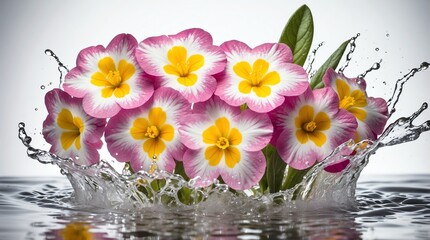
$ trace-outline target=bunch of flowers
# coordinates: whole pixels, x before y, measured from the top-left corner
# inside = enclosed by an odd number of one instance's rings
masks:
[[[234,40],[215,46],[209,33],[201,29],[187,29],[177,34],[147,38],[139,43],[131,34],[119,34],[106,47],[100,46],[89,47],[79,52],[76,65],[66,76],[62,89],[55,89],[47,92],[45,100],[49,114],[43,125],[43,136],[52,146],[50,151],[62,157],[69,158],[81,165],[91,165],[101,160],[98,151],[103,145],[102,137],[112,157],[129,165],[134,172],[143,170],[152,173],[155,169],[181,174],[188,178],[194,178],[198,186],[205,187],[219,180],[236,190],[246,190],[260,183],[261,190],[273,192],[292,187],[292,183],[286,184],[284,175],[287,165],[289,174],[306,170],[321,161],[339,145],[351,139],[356,142],[366,139],[375,139],[382,131],[387,120],[387,104],[383,99],[367,97],[364,79],[348,78],[335,70],[349,41],[344,42],[310,80],[303,66],[312,44],[313,32],[312,12],[304,5],[290,19],[283,32],[279,43],[265,43],[253,48],[242,42]],[[340,172],[348,163],[348,159],[328,167],[327,172]]]

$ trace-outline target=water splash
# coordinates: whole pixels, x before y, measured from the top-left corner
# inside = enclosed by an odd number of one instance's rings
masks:
[[[350,62],[352,58],[352,54],[353,54],[356,48],[356,40],[360,35],[360,33],[357,33],[356,36],[352,37],[350,40],[349,45],[350,49],[346,56],[346,61],[342,67],[340,68],[338,72],[341,73],[343,73],[346,68],[347,66],[348,68],[349,62]]]
[[[196,179],[185,180],[181,175],[167,172],[152,167],[147,171],[140,171],[136,173],[120,174],[106,161],[102,160],[97,164],[90,166],[82,166],[75,163],[70,159],[61,158],[52,153],[31,147],[31,138],[26,134],[24,122],[19,124],[18,136],[27,148],[27,155],[31,158],[35,159],[44,164],[54,164],[60,167],[71,183],[75,192],[75,199],[80,203],[90,205],[96,204],[110,209],[126,209],[147,207],[159,204],[170,206],[200,205],[212,198],[218,198],[229,192],[230,204],[253,204],[260,207],[268,204],[293,201],[293,199],[300,200],[323,200],[347,203],[353,200],[355,195],[356,182],[361,172],[368,162],[370,157],[381,147],[394,145],[415,140],[424,132],[430,130],[430,120],[420,125],[414,126],[413,121],[429,106],[425,102],[420,109],[409,117],[400,118],[388,126],[379,138],[375,141],[365,140],[355,144],[351,140],[339,146],[328,156],[322,161],[311,168],[300,183],[290,189],[271,194],[267,193],[263,194],[257,186],[249,190],[241,191],[232,191],[228,186],[217,181],[209,187],[201,188],[195,185]],[[340,174],[330,174],[324,171],[326,167],[341,160],[350,160],[349,166]],[[181,196],[181,191],[191,191],[191,199],[185,203]],[[355,150],[355,155],[343,155],[344,149]]]
[[[375,62],[372,66],[372,67],[368,69],[363,73],[357,76],[357,78],[362,79],[364,79],[368,73],[372,72],[372,71],[380,69],[381,63],[382,63],[382,59],[381,58],[379,62]]]
[[[397,80],[394,89],[393,93],[391,97],[387,102],[388,107],[392,107],[389,110],[389,118],[396,110],[396,105],[398,102],[402,92],[404,84],[417,73],[424,70],[427,70],[430,64],[427,62],[422,62],[419,68],[414,68],[401,78]]]
[[[322,42],[318,44],[316,48],[312,50],[310,55],[309,55],[307,60],[308,64],[306,68],[306,71],[309,75],[309,79],[312,79],[314,72],[312,72],[312,66],[315,60],[316,54],[320,47],[322,47],[325,43],[326,42]]]
[[[61,62],[59,58],[52,50],[48,49],[46,49],[45,52],[46,55],[52,57],[57,62],[58,66],[57,68],[60,74],[59,79],[59,85],[58,85],[61,89],[61,86],[64,81],[64,77],[69,71],[69,69]],[[40,89],[45,89],[45,87],[43,84]],[[43,88],[42,87],[43,85]]]

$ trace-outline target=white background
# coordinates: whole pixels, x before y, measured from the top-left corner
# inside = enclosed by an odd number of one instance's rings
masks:
[[[360,1],[268,1],[245,0],[187,1],[68,1],[0,1],[0,86],[1,108],[0,128],[1,132],[0,157],[0,176],[48,176],[59,175],[58,167],[43,165],[27,157],[25,148],[17,138],[18,122],[26,122],[28,133],[34,138],[33,146],[48,150],[49,146],[40,135],[42,123],[47,114],[43,102],[44,94],[58,83],[57,63],[43,53],[46,48],[52,49],[69,68],[74,67],[78,52],[85,47],[101,44],[106,46],[113,37],[120,33],[131,33],[140,41],[148,37],[176,33],[188,28],[199,27],[211,33],[217,46],[230,39],[237,39],[254,46],[267,42],[277,42],[284,26],[291,14],[304,3],[312,9],[315,25],[314,46],[323,41],[325,45],[318,52],[314,67],[318,67],[342,42],[359,33],[357,48],[349,67],[344,71],[347,76],[354,77],[368,69],[375,61],[383,60],[381,69],[370,73],[367,78],[369,95],[389,98],[396,80],[424,61],[430,61],[430,13],[430,1],[402,1],[398,0]],[[428,131],[417,141],[383,149],[373,156],[364,174],[430,174],[429,148],[430,136]],[[426,101],[430,101],[430,70],[418,74],[407,84],[396,113],[391,120],[403,116],[408,116]],[[430,111],[426,111],[417,119],[416,124],[430,119]],[[40,89],[41,84],[48,87],[44,90]]]

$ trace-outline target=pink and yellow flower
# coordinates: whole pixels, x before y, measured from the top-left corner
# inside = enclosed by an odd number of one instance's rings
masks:
[[[184,119],[183,127],[180,130],[181,138],[187,149],[183,157],[183,161],[186,174],[191,178],[198,177],[197,182],[198,186],[208,186],[221,176],[225,183],[234,189],[249,189],[261,179],[265,170],[266,162],[263,154],[260,150],[268,144],[272,135],[273,128],[269,118],[266,114],[261,114],[248,110],[241,112],[239,108],[228,105],[217,97],[214,97],[206,102],[200,103],[194,105],[193,113]]]
[[[180,119],[190,111],[190,105],[178,92],[168,88],[159,88],[154,93],[153,98],[139,108],[128,110],[121,110],[120,113],[110,119],[106,128],[105,138],[110,154],[120,162],[130,162],[134,171],[145,170],[150,172],[152,162],[156,163],[157,169],[172,172],[175,167],[175,163],[174,159],[181,159],[184,149],[179,136]]]
[[[347,78],[341,74],[336,73],[333,69],[328,69],[323,78],[324,83],[327,87],[331,87],[337,94],[339,99],[339,108],[344,109],[353,114],[357,120],[358,124],[357,130],[353,139],[357,142],[365,139],[376,140],[377,135],[381,134],[388,119],[388,110],[386,101],[381,98],[376,98],[368,97],[365,90],[366,85],[364,79],[351,79]]]
[[[345,110],[339,108],[339,103],[335,92],[329,88],[313,90],[308,89],[304,94],[299,96],[287,97],[285,103],[280,107],[270,113],[272,120],[274,124],[275,132],[272,142],[276,147],[282,159],[293,168],[301,170],[311,167],[317,161],[321,161],[339,145],[344,142],[353,138],[357,123],[354,116]]]
[[[288,46],[281,44],[263,44],[252,49],[244,43],[234,40],[223,43],[221,47],[225,52],[227,56],[227,64],[225,72],[222,76],[215,94],[232,106],[238,106],[246,103],[251,110],[258,112],[268,112],[281,105],[284,101],[284,96],[296,96],[304,92],[308,86],[308,77],[305,71],[302,67],[292,63],[292,53]]]
[[[82,99],[73,98],[65,92],[59,89],[55,89],[48,92],[45,97],[45,104],[49,113],[43,124],[43,135],[46,141],[52,145],[50,152],[55,154],[63,158],[71,158],[77,163],[81,165],[89,165],[99,162],[100,156],[97,149],[101,149],[102,143],[101,138],[103,134],[106,122],[105,119],[94,118],[86,114],[82,106]]]
[[[120,34],[113,39],[105,49],[103,46],[88,47],[80,52],[77,59],[77,66],[70,71],[66,76],[63,86],[65,91],[74,97],[83,98],[83,106],[86,112],[92,116],[100,118],[106,118],[114,116],[122,109],[132,109],[140,106],[148,100],[152,95],[154,90],[152,80],[145,76],[137,63],[134,55],[134,51],[137,45],[137,41],[132,35],[126,34]]]
[[[213,45],[213,41],[210,34],[201,29],[187,29],[175,35],[152,37],[146,39],[141,42],[136,50],[136,55],[138,62],[145,72],[151,75],[159,77],[159,81],[158,85],[172,88],[178,91],[191,103],[206,101],[213,95],[217,85],[216,80],[213,75],[219,73],[224,69],[226,60],[224,52],[218,47]]]

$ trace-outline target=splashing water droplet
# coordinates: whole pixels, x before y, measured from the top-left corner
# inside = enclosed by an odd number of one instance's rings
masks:
[[[55,59],[58,65],[58,67],[57,68],[60,74],[59,79],[59,86],[61,89],[61,86],[64,80],[64,75],[66,75],[62,72],[68,73],[69,71],[69,69],[61,62],[59,58],[52,50],[48,49],[46,49],[45,52],[46,55],[51,57]]]
[[[395,111],[396,111],[395,107],[398,102],[402,92],[404,84],[417,73],[424,70],[428,69],[429,63],[425,62],[422,62],[419,68],[414,68],[401,78],[397,80],[394,89],[392,96],[387,102],[387,106],[392,108],[389,111],[389,116],[390,118]]]
[[[356,45],[356,40],[360,35],[360,33],[357,33],[356,36],[355,36],[351,38],[349,43],[350,49],[347,55],[346,56],[346,60],[344,65],[340,68],[338,72],[341,73],[348,67],[350,60],[351,62],[353,52],[355,51]]]
[[[317,46],[314,50],[313,49],[311,53],[308,57],[308,66],[306,67],[306,71],[308,74],[310,79],[312,78],[313,74],[312,75],[310,74],[312,71],[312,64],[314,63],[316,54],[320,47],[321,47],[326,43],[322,42],[317,45]]]
[[[382,58],[379,62],[375,62],[372,66],[372,67],[367,70],[363,73],[356,77],[359,79],[364,79],[366,75],[372,71],[377,70],[380,68],[382,62]]]

